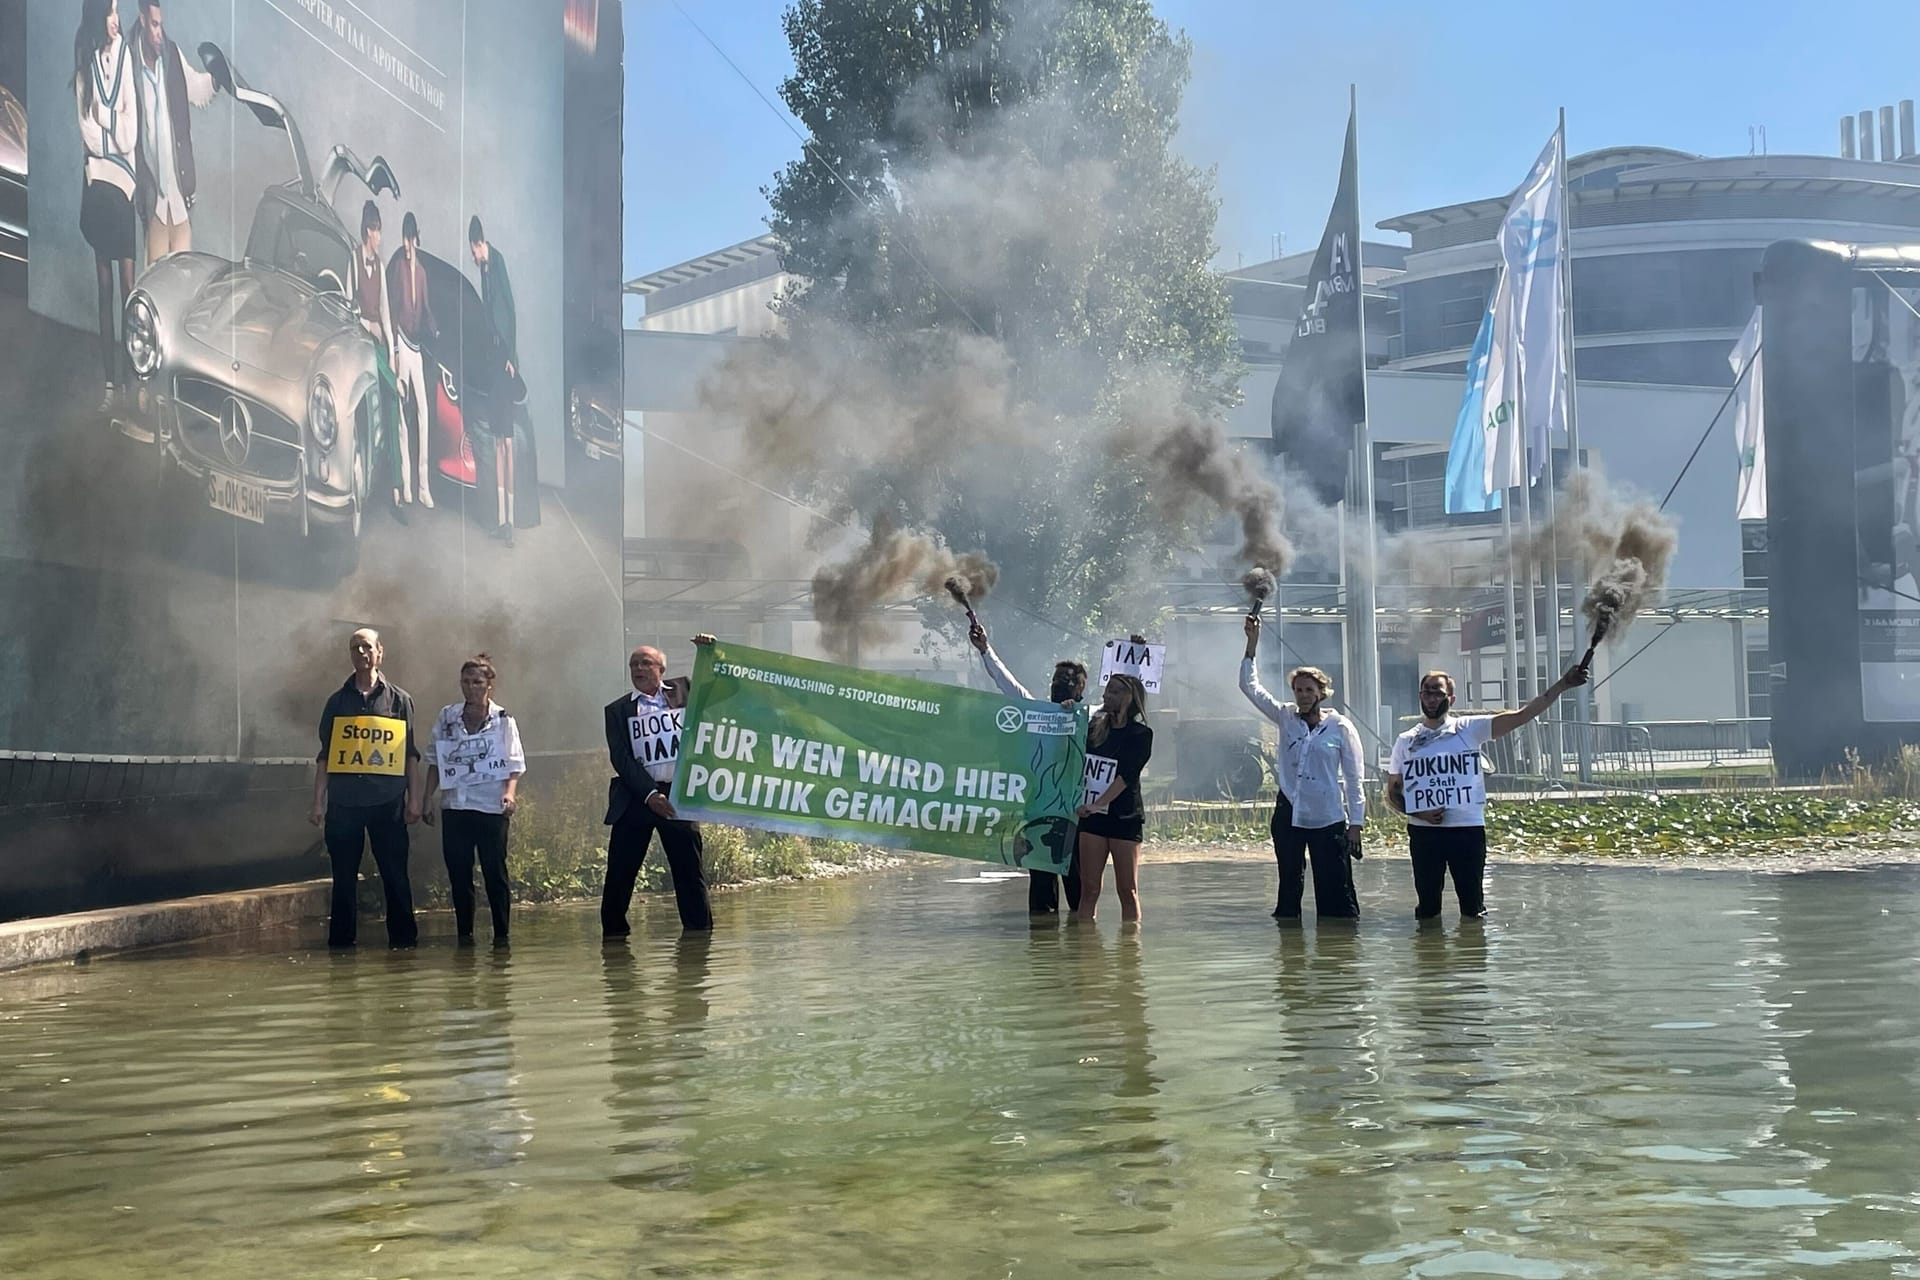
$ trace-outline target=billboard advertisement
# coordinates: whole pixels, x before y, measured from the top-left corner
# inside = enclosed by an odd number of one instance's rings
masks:
[[[1860,684],[1863,719],[1872,723],[1920,722],[1920,310],[1920,282],[1907,275],[1861,272],[1853,289],[1852,358],[1855,370],[1855,509],[1858,574]]]
[[[319,705],[347,677],[346,635],[360,625],[382,631],[390,675],[428,709],[456,699],[459,659],[485,649],[533,753],[593,748],[600,737],[601,672],[619,669],[620,463],[595,415],[618,404],[621,40],[618,3],[523,4],[513,0],[77,0],[69,5],[0,0],[0,343],[0,428],[11,464],[0,470],[1,752],[132,759],[201,757],[261,766],[312,759]],[[264,840],[313,843],[300,826]]]

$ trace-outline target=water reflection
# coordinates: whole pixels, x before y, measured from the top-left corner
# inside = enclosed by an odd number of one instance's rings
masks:
[[[1061,1276],[1113,1270],[1198,1275],[1762,1276],[1897,1273],[1920,1243],[1920,1164],[1910,1154],[1920,1033],[1920,873],[1787,877],[1502,867],[1493,919],[1428,927],[1383,911],[1351,927],[1282,930],[1246,907],[1247,867],[1156,867],[1154,921],[1143,930],[1028,925],[1023,886],[954,885],[935,872],[722,899],[723,932],[681,937],[670,919],[603,950],[592,911],[528,911],[509,954],[430,944],[416,953],[332,955],[295,946],[191,949],[0,984],[0,1275],[114,1276],[163,1269],[227,1276]],[[1382,892],[1370,858],[1362,894]]]

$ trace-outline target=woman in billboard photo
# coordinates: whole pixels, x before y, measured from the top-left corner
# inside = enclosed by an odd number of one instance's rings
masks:
[[[74,86],[84,158],[84,183],[80,215],[81,232],[95,254],[105,381],[102,411],[112,411],[117,386],[120,349],[116,319],[133,285],[135,249],[135,150],[138,140],[137,88],[130,43],[123,38],[115,0],[85,0],[75,40]]]

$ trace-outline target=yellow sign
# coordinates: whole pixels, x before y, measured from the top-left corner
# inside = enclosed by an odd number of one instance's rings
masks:
[[[369,716],[336,717],[328,759],[327,772],[331,774],[366,774],[400,776],[405,773],[407,726],[403,719]]]

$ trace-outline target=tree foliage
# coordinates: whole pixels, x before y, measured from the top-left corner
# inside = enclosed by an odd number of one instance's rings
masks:
[[[1172,150],[1191,47],[1141,0],[796,0],[784,18],[796,68],[780,92],[810,137],[768,192],[787,268],[801,280],[779,304],[798,342],[811,329],[851,330],[911,386],[916,372],[943,359],[939,335],[1003,352],[1004,417],[1019,428],[981,443],[986,459],[935,448],[939,466],[915,466],[911,452],[875,466],[853,456],[802,480],[841,506],[935,528],[957,547],[986,549],[1006,570],[1002,586],[1033,611],[1085,626],[1113,608],[1140,609],[1127,588],[1166,569],[1169,530],[1128,524],[1153,478],[1101,446],[1101,428],[1127,416],[1129,386],[1149,374],[1191,408],[1214,413],[1234,403],[1241,365],[1227,295],[1210,263],[1215,249],[1213,174],[1183,162]]]

